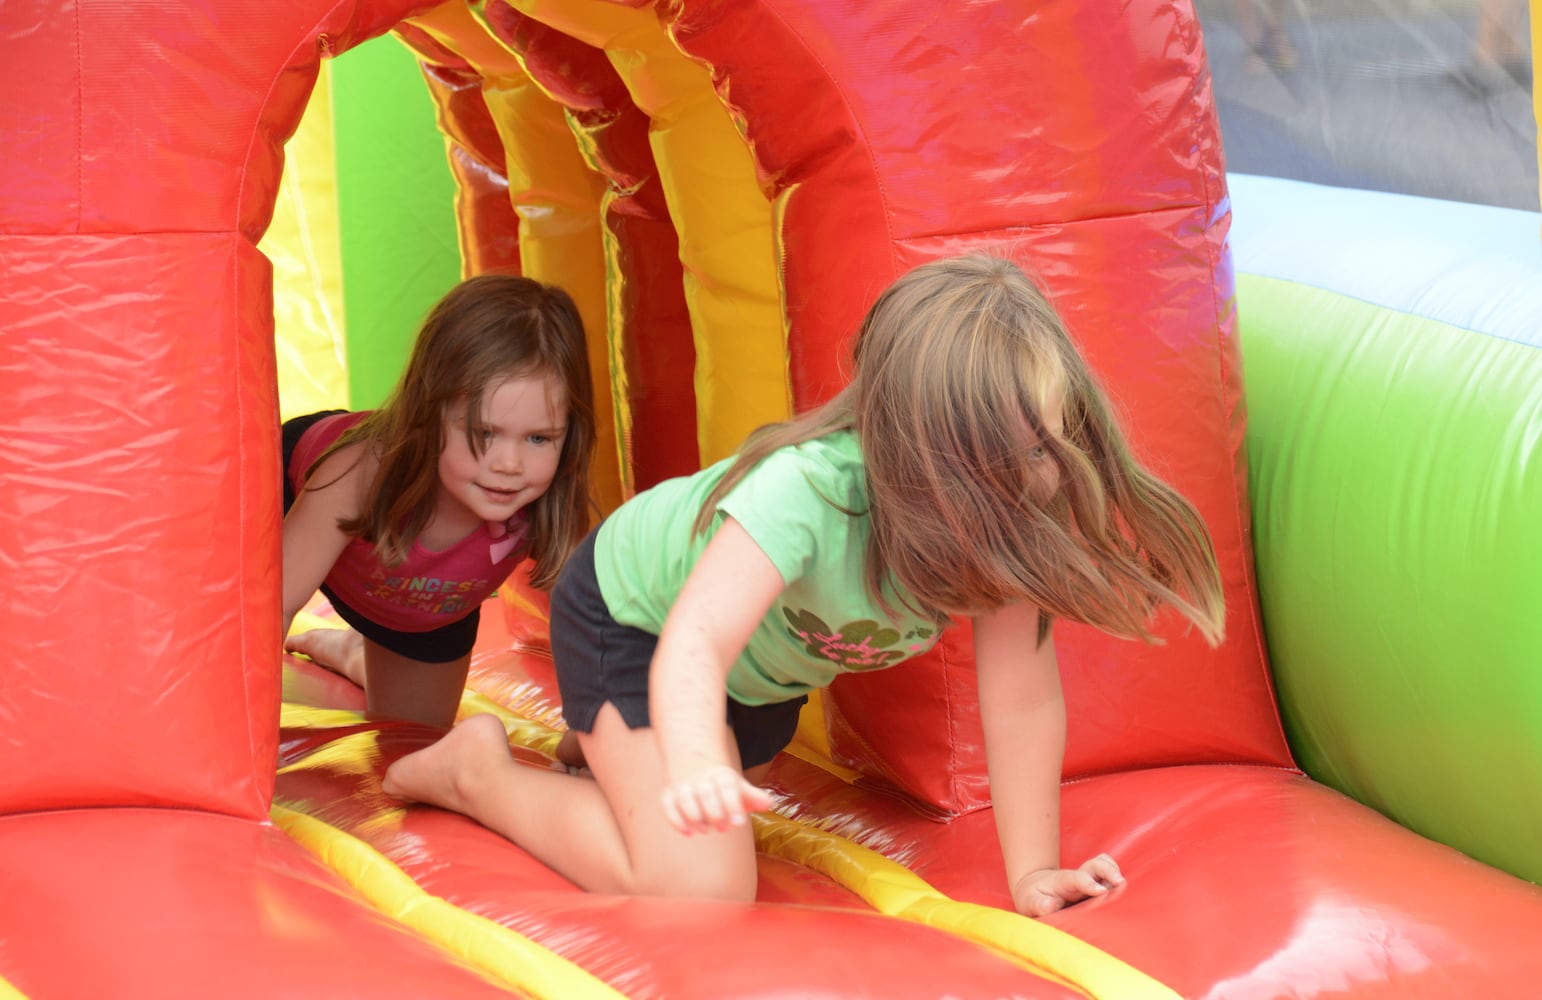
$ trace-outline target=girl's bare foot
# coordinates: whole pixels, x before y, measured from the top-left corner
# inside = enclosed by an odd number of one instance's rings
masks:
[[[361,687],[365,686],[365,649],[362,635],[350,629],[315,629],[287,637],[284,644],[284,651],[304,655],[320,666],[344,677]]]
[[[422,802],[459,812],[468,812],[467,805],[486,776],[502,766],[514,766],[509,750],[507,734],[498,718],[490,713],[470,717],[456,726],[443,738],[426,748],[403,757],[390,766],[383,777],[382,788],[388,794],[401,799]]]

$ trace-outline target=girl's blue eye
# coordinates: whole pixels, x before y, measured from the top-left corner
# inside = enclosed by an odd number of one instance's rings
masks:
[[[1041,460],[1047,457],[1047,450],[1041,445],[1030,448],[1029,456],[1031,460]]]
[[[529,439],[532,443],[539,445],[543,445],[551,442],[552,439],[545,435],[537,434],[535,435],[531,435]]]

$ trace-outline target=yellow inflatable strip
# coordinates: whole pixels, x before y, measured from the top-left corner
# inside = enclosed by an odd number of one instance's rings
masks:
[[[23,994],[2,977],[0,977],[0,1000],[28,1000]]]
[[[757,849],[825,875],[853,892],[884,916],[917,922],[991,948],[1012,957],[1037,974],[1099,1000],[1180,1000],[1179,994],[1153,978],[1096,947],[1050,925],[998,908],[951,900],[907,868],[844,837],[783,817],[763,813],[752,816]],[[552,756],[561,732],[518,715],[492,700],[468,689],[461,702],[461,715],[491,713],[501,720],[512,742]],[[284,705],[284,725],[356,721],[358,714]]]
[[[1178,1000],[1179,995],[1163,984],[1101,950],[1050,925],[1000,909],[951,900],[903,866],[849,840],[796,821],[769,814],[756,814],[753,818],[757,847],[763,852],[790,860],[827,876],[852,891],[884,915],[921,923],[994,948],[1018,959],[1037,972],[1099,1000]]]
[[[317,819],[275,804],[270,812],[274,822],[362,894],[376,908],[439,947],[455,955],[501,985],[552,1000],[574,999],[621,1000],[625,996],[573,963],[496,922],[461,909],[424,891],[393,863],[364,842]]]
[[[554,758],[556,748],[563,732],[520,716],[483,695],[467,689],[463,694],[459,717],[463,719],[475,714],[493,714],[501,720],[512,742]],[[324,708],[289,702],[281,704],[280,726],[284,728],[336,728],[369,722],[364,714],[356,710]],[[307,756],[304,761],[290,767],[303,767],[316,761],[316,753]]]
[[[756,814],[753,818],[757,849],[821,873],[854,892],[882,915],[917,922],[987,946],[1011,956],[1041,976],[1080,991],[1097,1000],[1179,1000],[1178,994],[1158,981],[1097,948],[1050,925],[997,908],[953,901],[907,868],[845,838],[774,814]],[[493,701],[468,690],[462,700],[462,716],[485,711],[502,719],[512,741],[552,756],[560,732],[519,716]]]
[[[475,691],[468,689],[462,695],[460,714],[461,719],[477,714],[492,714],[500,719],[512,743],[531,749],[554,759],[556,749],[563,732],[516,714],[501,704]]]
[[[307,609],[302,609],[296,613],[288,634],[292,636],[311,630],[332,629],[337,630],[347,628],[340,618],[324,618]]]
[[[359,724],[366,721],[363,713],[354,710],[323,708],[285,701],[281,706],[280,727],[285,728],[316,727],[325,728]],[[286,769],[280,769],[280,774]]]
[[[282,418],[286,419],[314,411],[347,406],[349,394],[345,355],[346,329],[342,282],[342,257],[338,231],[338,184],[330,81],[331,61],[323,60],[309,101],[295,133],[284,146],[285,164],[269,226],[258,247],[272,261],[275,356]]]

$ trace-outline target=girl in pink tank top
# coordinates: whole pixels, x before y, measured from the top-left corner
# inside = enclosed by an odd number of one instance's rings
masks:
[[[461,282],[434,307],[420,330],[403,376],[384,406],[371,412],[332,411],[293,419],[283,427],[285,471],[283,543],[284,632],[319,587],[352,630],[315,630],[286,638],[285,647],[364,686],[369,712],[449,728],[459,705],[482,604],[525,558],[533,559],[532,584],[547,590],[589,523],[588,466],[595,436],[591,382],[581,320],[571,299],[561,290],[520,276],[484,275]]]

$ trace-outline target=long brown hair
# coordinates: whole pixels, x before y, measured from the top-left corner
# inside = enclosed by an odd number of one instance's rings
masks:
[[[564,290],[519,276],[481,275],[462,281],[434,306],[419,332],[404,374],[385,403],[341,437],[313,464],[312,470],[334,451],[360,441],[367,442],[380,461],[358,517],[339,520],[340,529],[374,543],[376,556],[388,567],[400,564],[433,514],[440,454],[445,442],[447,410],[453,405],[464,405],[466,441],[476,455],[483,451],[482,401],[488,389],[512,377],[549,376],[564,387],[568,410],[567,427],[557,470],[548,491],[531,503],[533,586],[549,588],[567,557],[587,529],[590,510],[589,468],[595,437],[593,398],[582,323],[576,306]]]
[[[1219,643],[1224,627],[1224,602],[1213,546],[1193,505],[1136,463],[1107,401],[1051,304],[1023,271],[1005,258],[971,255],[930,262],[906,273],[877,298],[858,331],[852,382],[826,404],[804,415],[755,431],[704,503],[695,530],[705,532],[721,499],[770,452],[845,429],[855,429],[864,459],[873,532],[867,554],[867,585],[880,600],[890,579],[908,591],[915,611],[945,624],[952,613],[975,613],[1026,600],[1041,609],[1039,641],[1048,634],[1050,615],[1088,624],[1118,635],[1155,641],[1147,625],[1158,603],[1168,603],[1191,621],[1211,644]],[[1046,417],[1056,405],[1064,427],[1058,435]]]

